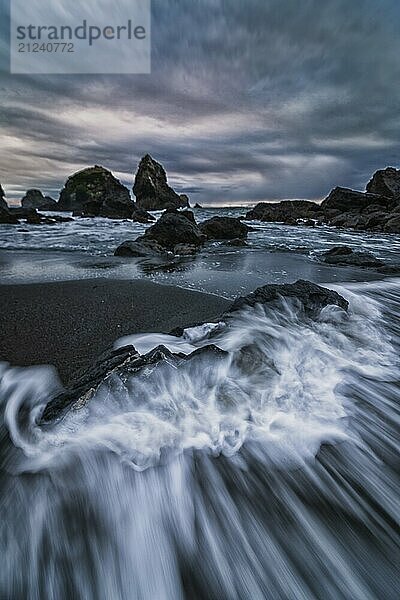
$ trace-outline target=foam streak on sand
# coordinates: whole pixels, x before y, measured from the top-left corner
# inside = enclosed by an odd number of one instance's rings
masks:
[[[389,324],[397,320],[399,301],[397,284],[380,283],[366,289],[340,290],[350,302],[349,314],[335,306],[326,306],[315,319],[307,316],[293,304],[283,303],[278,310],[259,306],[240,310],[223,324],[187,329],[181,338],[154,333],[124,339],[146,354],[162,343],[165,357],[137,372],[122,367],[106,378],[86,403],[81,400],[54,425],[38,426],[40,413],[58,385],[51,371],[2,369],[0,387],[4,424],[2,431],[2,497],[0,597],[118,599],[238,598],[355,599],[395,599],[400,595],[396,564],[400,558],[398,457],[399,449],[398,332]]]

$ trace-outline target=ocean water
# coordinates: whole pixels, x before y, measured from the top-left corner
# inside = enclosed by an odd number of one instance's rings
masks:
[[[133,239],[142,234],[147,226],[127,221],[99,219],[77,219],[73,222],[53,225],[2,226],[0,241],[0,283],[19,283],[103,277],[121,279],[148,278],[160,283],[167,283],[201,291],[214,293],[232,298],[239,294],[247,292],[266,282],[277,283],[296,280],[300,277],[311,279],[317,282],[335,282],[373,279],[377,276],[372,272],[343,268],[334,269],[319,262],[318,258],[321,253],[336,245],[347,245],[353,248],[369,251],[389,264],[397,261],[400,250],[400,241],[398,235],[355,232],[328,227],[309,228],[257,222],[248,223],[255,229],[248,235],[248,248],[229,247],[222,242],[210,242],[194,257],[171,259],[157,264],[147,260],[119,258],[113,256],[114,251],[124,240]],[[195,215],[198,222],[216,215],[237,217],[245,214],[245,208],[226,209],[195,209]],[[157,218],[161,213],[155,212]]]
[[[350,304],[348,314],[336,307],[325,307],[314,320],[306,316],[297,305],[285,302],[274,310],[257,307],[241,311],[226,325],[207,324],[186,330],[182,337],[143,333],[115,341],[116,348],[132,343],[142,355],[161,345],[176,354],[135,374],[125,367],[106,377],[85,402],[81,400],[52,424],[43,425],[39,419],[46,404],[61,388],[53,367],[15,368],[0,364],[0,599],[20,600],[180,600],[397,600],[400,596],[400,492],[399,279],[374,280],[378,276],[367,270],[328,267],[318,262],[318,253],[340,243],[370,251],[387,262],[397,262],[399,243],[395,235],[355,233],[326,227],[311,229],[253,222],[248,248],[231,248],[216,242],[205,247],[197,257],[158,265],[112,257],[116,245],[143,232],[143,226],[126,222],[87,219],[48,227],[2,227],[0,259],[0,283],[105,277],[144,278],[232,297],[266,283],[293,281],[300,277],[326,283],[347,298]],[[198,220],[217,214],[212,210],[198,210]],[[234,208],[223,213],[236,217],[244,212]],[[205,351],[212,344],[223,352]]]
[[[400,562],[399,391],[398,283],[380,282],[338,287],[351,304],[348,314],[333,306],[323,309],[317,319],[307,318],[296,305],[286,303],[274,310],[257,307],[239,312],[227,326],[206,325],[185,331],[181,338],[146,333],[115,342],[117,346],[132,342],[142,354],[162,344],[183,357],[212,343],[226,352],[221,357],[210,351],[187,360],[170,357],[135,374],[124,368],[105,378],[87,403],[81,402],[52,425],[40,426],[42,408],[60,386],[52,368],[13,369],[2,364],[0,377],[1,419],[1,447],[0,598],[58,599],[81,598],[97,600],[212,599],[397,600],[400,594],[398,567]]]

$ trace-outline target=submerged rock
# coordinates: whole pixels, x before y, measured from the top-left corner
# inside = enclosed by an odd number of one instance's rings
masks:
[[[338,306],[344,310],[348,310],[348,302],[336,292],[305,280],[299,280],[293,284],[274,284],[262,286],[249,295],[236,299],[228,312],[228,314],[246,307],[253,307],[258,304],[272,306],[276,306],[281,302],[282,298],[298,301],[304,309],[306,313],[314,313],[329,305],[334,305]]]
[[[166,172],[161,164],[156,161],[148,154],[141,159],[138,170],[136,174],[133,188],[133,192],[136,198],[136,203],[138,207],[146,210],[162,210],[168,208],[183,208],[189,206],[189,198],[185,195],[179,195],[168,185]]]
[[[113,218],[117,219],[126,218],[131,218],[133,213],[134,205],[129,193],[129,190],[116,179],[111,172],[100,166],[94,166],[80,171],[69,177],[63,189],[60,194],[60,198],[58,204],[58,209],[65,211],[77,211],[84,216]]]
[[[384,169],[376,171],[372,178],[367,185],[367,192],[369,192],[383,196],[395,198],[400,198],[400,171],[392,167],[388,167]]]
[[[208,239],[221,240],[243,239],[246,238],[250,228],[239,219],[238,218],[224,217],[217,216],[202,222],[199,226],[201,231],[206,235]]]
[[[349,247],[345,246],[338,246],[340,247],[335,247],[322,254],[322,259],[324,263],[334,265],[347,265],[363,267],[379,267],[385,265],[382,261],[374,257],[374,255],[369,252],[363,251],[355,251]]]
[[[53,211],[51,210],[58,211],[58,205],[55,200],[48,196],[44,196],[40,190],[36,189],[29,189],[24,196],[21,201],[21,205],[23,208],[30,209],[44,210]]]

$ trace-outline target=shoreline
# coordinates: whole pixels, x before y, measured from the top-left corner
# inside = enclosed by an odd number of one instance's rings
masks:
[[[79,371],[87,367],[119,338],[134,333],[168,332],[177,327],[187,327],[194,324],[215,319],[230,306],[231,302],[221,297],[143,280],[98,279],[55,282],[10,284],[0,285],[0,361],[16,366],[55,365],[63,384],[68,384]]]

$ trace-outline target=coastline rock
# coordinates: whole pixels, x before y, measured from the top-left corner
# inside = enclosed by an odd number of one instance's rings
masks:
[[[115,250],[114,255],[121,257],[158,258],[165,254],[166,250],[152,240],[141,240],[126,240]]]
[[[323,211],[336,210],[340,212],[346,211],[359,212],[373,204],[387,209],[391,202],[391,199],[374,193],[369,193],[361,192],[341,187],[335,187],[323,201],[321,204],[321,208]]]
[[[248,246],[248,245],[245,239],[240,238],[236,238],[227,242],[226,246],[239,247],[244,247]]]
[[[110,171],[100,166],[94,166],[78,172],[69,177],[64,186],[60,194],[60,198],[58,204],[58,210],[65,211],[78,211],[84,216],[113,218],[117,219],[126,218],[131,218],[134,206],[128,189],[117,180]]]
[[[181,244],[185,244],[192,245],[199,248],[205,242],[206,238],[194,220],[189,215],[175,211],[174,212],[166,211],[161,216],[159,220],[154,225],[147,229],[144,235],[135,240],[147,243],[150,239],[169,251],[173,251],[174,247]]]
[[[348,310],[348,302],[336,292],[305,280],[299,280],[293,284],[284,284],[280,285],[276,284],[266,285],[257,289],[252,293],[244,297],[240,297],[234,301],[227,314],[229,314],[245,307],[253,307],[258,304],[266,305],[270,307],[278,306],[283,298],[298,301],[306,313],[312,315],[318,312],[323,308],[329,305],[336,305],[344,310]]]
[[[244,239],[246,238],[250,228],[241,221],[240,219],[228,217],[220,217],[216,216],[201,223],[199,225],[200,230],[206,235],[208,239],[215,240],[221,240]]]
[[[400,171],[392,167],[388,167],[384,169],[376,171],[366,187],[367,191],[376,194],[388,197],[400,198]]]
[[[133,222],[136,222],[144,224],[150,223],[156,221],[155,217],[145,210],[137,207],[135,204],[132,215],[132,218]]]
[[[141,160],[136,174],[133,188],[133,192],[136,198],[136,205],[145,210],[162,210],[168,208],[184,208],[189,206],[189,198],[185,195],[179,195],[168,185],[166,172],[161,164],[156,161],[147,153]]]
[[[193,208],[198,209],[202,209],[203,207],[198,203],[196,203]]]
[[[11,212],[5,199],[5,193],[0,183],[0,224],[19,224],[19,221],[15,215]]]
[[[287,224],[296,224],[297,219],[310,219],[319,214],[320,210],[320,206],[314,202],[306,200],[286,200],[274,203],[263,202],[256,205],[252,210],[248,211],[245,217],[246,220],[258,220],[266,222],[283,222]]]
[[[356,251],[346,246],[337,246],[322,254],[322,258],[324,263],[332,265],[345,265],[363,267],[379,267],[384,266],[384,263],[369,252],[363,251]]]
[[[28,209],[34,209],[50,211],[55,210],[53,211],[58,211],[58,205],[55,200],[48,196],[44,196],[40,190],[36,189],[29,189],[24,196],[21,201],[21,207]]]

